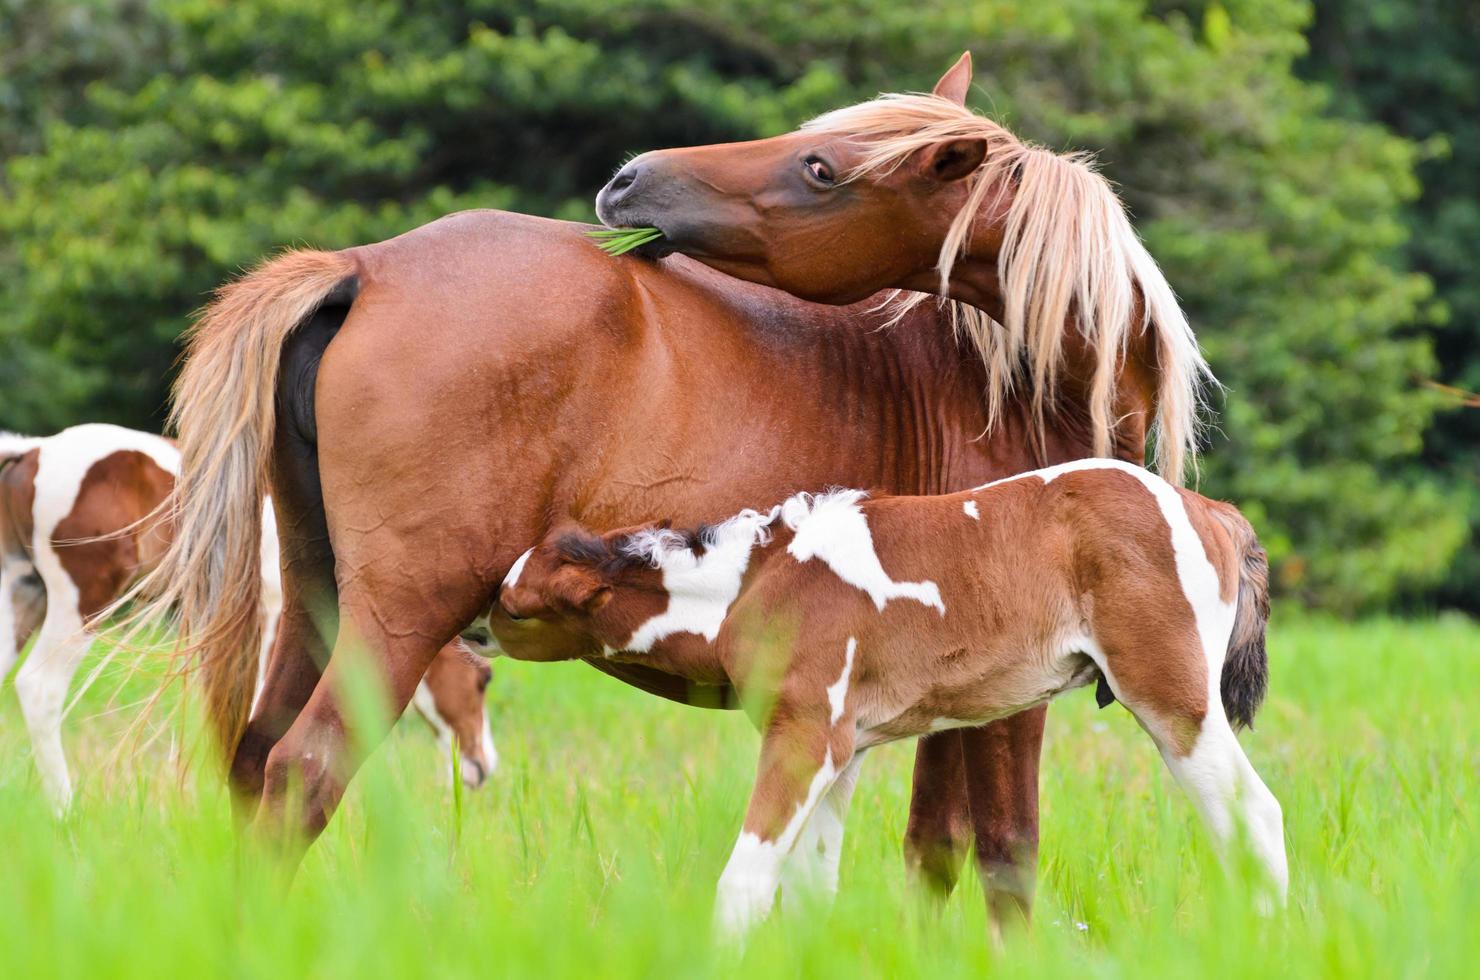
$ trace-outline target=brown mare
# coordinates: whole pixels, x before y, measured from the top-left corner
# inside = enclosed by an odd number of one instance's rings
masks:
[[[224,289],[194,330],[173,409],[184,458],[174,543],[155,579],[165,602],[178,605],[242,800],[260,801],[259,823],[297,826],[311,839],[324,825],[361,760],[348,751],[337,693],[346,650],[367,648],[384,669],[392,710],[404,705],[434,651],[480,616],[505,650],[528,655],[495,605],[496,591],[517,557],[561,520],[616,527],[666,516],[693,523],[832,483],[914,494],[946,492],[1103,449],[1139,463],[1158,405],[1174,446],[1188,438],[1195,381],[1184,359],[1197,357],[1179,313],[1158,308],[1144,329],[1115,331],[1115,349],[1034,304],[1025,339],[1051,350],[1055,385],[1007,384],[988,334],[958,340],[950,315],[929,304],[905,311],[895,330],[881,330],[872,306],[823,307],[722,275],[686,258],[611,260],[584,238],[582,227],[490,211],[454,215],[389,241],[339,252],[299,251],[276,258]],[[1036,857],[1041,710],[964,734],[923,743],[906,852],[927,878],[947,888],[956,878],[972,820],[994,910],[1028,906]],[[270,486],[283,526],[285,609],[261,704],[248,721],[247,657],[255,642],[253,554],[259,502]],[[648,667],[596,664],[666,697],[715,704],[726,688],[700,689]],[[1097,267],[1095,288],[1166,290],[1155,268],[1120,264],[1113,285]],[[1114,426],[1089,409],[1097,365],[1118,358],[1114,385]],[[1141,255],[1134,236],[1096,225],[1085,229],[1106,249]],[[1060,236],[1078,234],[1078,217],[1057,206],[1048,213]],[[284,790],[297,777],[307,790],[302,810],[286,811]]]
[[[36,641],[15,682],[45,790],[58,811],[69,807],[73,791],[60,736],[66,693],[106,609],[140,573],[152,569],[169,544],[171,525],[149,518],[173,489],[181,458],[174,444],[158,436],[106,424],[84,424],[41,438],[0,434],[0,679],[8,674],[28,639],[36,633]],[[496,761],[482,701],[489,667],[458,643],[439,654],[418,693],[418,709],[446,742],[455,730],[463,747],[461,764],[466,782],[477,786]],[[281,606],[277,537],[271,507],[265,507],[260,550],[261,616],[270,637]]]
[[[719,882],[716,923],[722,933],[742,934],[769,911],[778,885],[835,891],[846,810],[865,751],[875,745],[1006,717],[1100,678],[1137,718],[1222,844],[1242,825],[1279,898],[1288,884],[1280,807],[1243,755],[1232,726],[1250,724],[1266,689],[1267,561],[1251,527],[1235,508],[1177,488],[1134,464],[1092,457],[946,496],[874,498],[854,489],[795,496],[765,513],[749,511],[694,533],[653,525],[596,535],[583,528],[558,528],[517,564],[501,590],[500,605],[528,631],[554,624],[588,639],[584,654],[650,666],[708,683],[723,677],[737,688],[763,735],[757,777],[741,833]]]

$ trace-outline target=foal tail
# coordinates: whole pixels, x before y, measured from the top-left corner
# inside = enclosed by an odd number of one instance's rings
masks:
[[[248,274],[222,287],[188,333],[184,364],[174,388],[171,424],[178,434],[182,468],[171,503],[175,528],[172,543],[157,568],[128,594],[150,599],[130,620],[134,625],[173,609],[179,619],[178,657],[197,664],[210,724],[228,761],[246,727],[254,691],[262,626],[260,614],[263,498],[273,445],[279,364],[284,343],[296,328],[325,304],[351,302],[358,288],[357,263],[347,254],[299,249],[265,261]]]
[[[1252,726],[1254,717],[1266,694],[1268,685],[1268,662],[1266,646],[1266,628],[1270,610],[1267,556],[1252,527],[1235,508],[1219,508],[1211,511],[1233,538],[1238,564],[1238,590],[1234,623],[1221,675],[1221,697],[1226,714],[1235,729]]]

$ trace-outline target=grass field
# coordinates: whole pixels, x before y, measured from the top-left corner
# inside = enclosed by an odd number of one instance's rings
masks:
[[[988,942],[979,888],[971,876],[943,910],[920,905],[908,890],[899,854],[913,746],[877,749],[866,766],[849,821],[840,895],[833,908],[772,917],[741,954],[709,943],[711,891],[738,829],[758,741],[743,717],[667,705],[578,665],[496,665],[490,705],[503,765],[487,787],[457,803],[432,737],[409,718],[359,778],[340,813],[285,895],[268,867],[237,849],[226,800],[209,770],[181,781],[160,746],[120,766],[109,758],[129,711],[97,714],[111,692],[107,680],[91,690],[69,724],[67,742],[81,794],[75,813],[60,823],[48,816],[9,684],[0,699],[0,965],[5,977],[510,975],[950,977],[993,973],[1044,976],[1475,976],[1480,949],[1480,627],[1463,621],[1346,623],[1281,615],[1272,630],[1272,696],[1245,746],[1285,810],[1293,882],[1288,910],[1267,920],[1253,913],[1242,878],[1223,874],[1193,816],[1143,735],[1119,706],[1098,713],[1087,690],[1053,707],[1043,771],[1043,842],[1036,926],[997,949]]]

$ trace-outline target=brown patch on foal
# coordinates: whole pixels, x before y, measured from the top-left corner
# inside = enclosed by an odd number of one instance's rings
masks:
[[[34,448],[16,458],[14,462],[0,467],[0,547],[0,553],[30,556],[32,539],[34,534],[33,507],[35,492],[34,480],[39,466],[39,448]]]
[[[104,457],[92,465],[82,479],[72,510],[58,523],[51,539],[60,563],[79,589],[79,610],[85,623],[112,602],[131,578],[155,564],[169,544],[169,527],[155,520],[131,528],[150,513],[172,490],[175,479],[144,453],[126,449]]]

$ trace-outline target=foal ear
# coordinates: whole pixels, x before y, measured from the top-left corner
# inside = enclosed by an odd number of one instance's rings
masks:
[[[966,51],[957,61],[938,81],[931,92],[935,95],[964,106],[972,78],[972,62],[970,52]]]
[[[554,598],[571,609],[591,613],[601,608],[611,599],[613,590],[611,585],[592,569],[567,566],[550,582],[550,590]]]
[[[941,183],[948,183],[965,178],[978,170],[985,159],[987,151],[987,139],[980,137],[944,140],[923,149],[919,169],[923,176]]]

